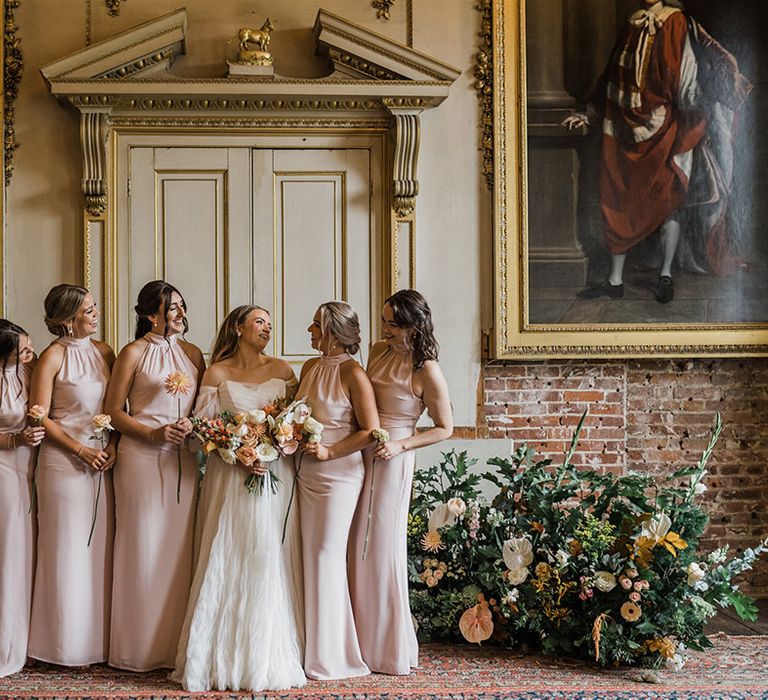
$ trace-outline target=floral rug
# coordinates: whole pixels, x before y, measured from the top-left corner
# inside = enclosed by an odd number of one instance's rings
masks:
[[[227,698],[287,698],[352,700],[441,699],[461,700],[522,699],[528,700],[576,698],[583,700],[616,698],[646,700],[752,699],[768,698],[768,636],[727,636],[719,633],[712,638],[715,647],[707,652],[693,652],[684,670],[651,672],[633,668],[602,670],[577,661],[510,652],[489,646],[480,647],[435,645],[422,645],[420,668],[408,677],[394,677],[375,674],[364,678],[327,682],[310,682],[305,688],[266,694],[223,692],[190,694],[166,679],[164,671],[141,674],[117,671],[104,666],[73,670],[39,664],[11,677],[0,679],[0,700],[17,700],[23,698],[110,700],[180,698],[223,700]]]

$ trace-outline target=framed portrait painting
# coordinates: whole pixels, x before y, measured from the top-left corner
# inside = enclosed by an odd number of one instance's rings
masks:
[[[495,216],[495,357],[505,359],[573,357],[709,357],[768,356],[768,199],[760,193],[768,191],[768,130],[760,127],[768,110],[768,77],[758,66],[768,65],[768,44],[760,36],[761,0],[502,0],[493,0],[490,26],[493,66],[493,169]]]

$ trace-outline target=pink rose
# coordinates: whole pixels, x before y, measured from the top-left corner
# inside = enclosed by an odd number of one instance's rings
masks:
[[[620,585],[626,590],[628,590],[632,588],[632,581],[629,579],[625,577],[621,577],[619,581]]]
[[[290,455],[294,454],[297,450],[299,445],[298,441],[294,440],[290,440],[280,445],[281,452],[285,455]]]
[[[634,587],[633,585],[634,590],[639,592],[640,591],[644,588],[643,584],[644,582],[643,580],[639,580],[634,582]]]
[[[641,598],[641,597],[640,593],[632,591],[629,595],[629,599],[633,602],[638,603],[636,602],[640,602]]]

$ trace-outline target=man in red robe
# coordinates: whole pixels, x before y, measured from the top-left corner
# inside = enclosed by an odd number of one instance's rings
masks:
[[[623,297],[623,270],[627,252],[656,231],[661,230],[662,262],[655,298],[662,304],[671,301],[674,294],[671,269],[680,237],[683,209],[697,204],[691,196],[691,181],[695,150],[703,143],[711,115],[709,107],[714,100],[723,99],[702,93],[702,67],[712,71],[713,62],[734,80],[733,88],[742,91],[742,103],[752,86],[738,73],[735,59],[684,13],[679,0],[641,0],[641,8],[630,16],[597,88],[586,114],[576,113],[563,122],[569,129],[588,124],[602,114],[602,142],[599,184],[600,203],[611,267],[608,279],[604,284],[582,290],[580,298]],[[727,199],[729,182],[720,194]],[[705,62],[696,58],[708,51]]]

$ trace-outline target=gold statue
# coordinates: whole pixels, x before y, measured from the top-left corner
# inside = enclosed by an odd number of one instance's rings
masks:
[[[270,40],[270,35],[275,26],[268,17],[259,30],[245,28],[241,28],[238,33],[239,46],[238,59],[238,63],[242,64],[266,66],[272,65],[273,61],[272,55],[268,51]]]

